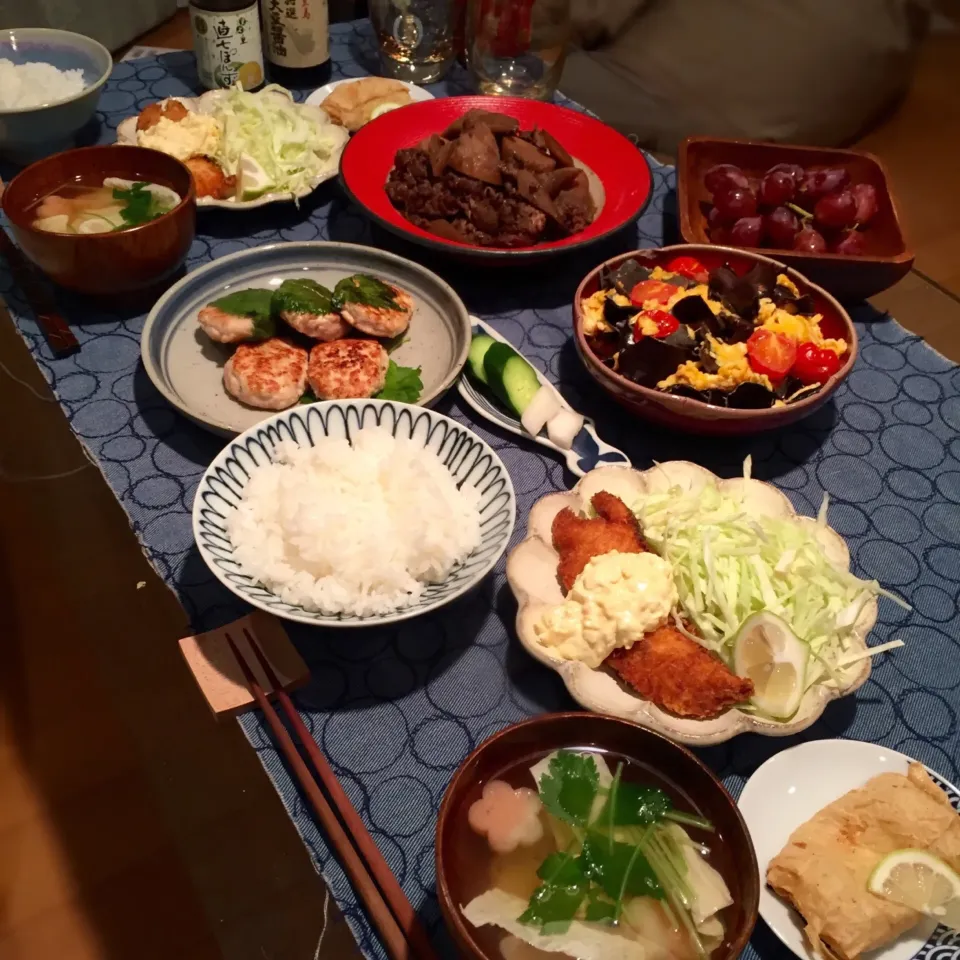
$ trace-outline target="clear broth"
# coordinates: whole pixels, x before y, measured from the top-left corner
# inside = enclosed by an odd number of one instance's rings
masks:
[[[129,207],[130,200],[114,197],[115,187],[102,185],[106,181],[114,178],[105,178],[100,185],[90,185],[78,182],[69,182],[58,187],[37,200],[27,211],[33,213],[32,227],[48,232],[72,234],[87,234],[108,233],[132,228],[170,211],[176,205],[171,197],[162,201],[158,199],[151,211],[151,215],[135,222],[128,222],[122,212]],[[147,185],[144,189],[156,188],[165,189],[161,185],[144,181],[136,181]]]
[[[533,847],[521,848],[509,855],[495,854],[490,848],[485,837],[475,833],[466,820],[466,810],[480,796],[483,784],[478,784],[466,798],[454,842],[464,850],[463,862],[477,865],[467,875],[458,878],[458,889],[453,891],[455,900],[461,907],[492,887],[499,886],[520,897],[527,899],[539,883],[535,872],[546,856],[557,849],[549,829],[545,829],[545,838]],[[590,746],[569,746],[566,750],[601,755],[613,773],[619,763],[623,764],[622,780],[662,789],[667,794],[676,810],[699,816],[706,815],[687,794],[659,772],[629,757]],[[498,772],[492,779],[504,780],[514,787],[536,788],[530,769],[549,753],[543,752],[531,756]],[[512,936],[494,925],[474,927],[464,919],[476,942],[489,957],[504,960],[501,944]],[[717,833],[706,835],[698,830],[691,834],[695,840],[704,840],[710,850],[705,859],[726,879],[729,875],[730,863],[724,855],[722,837]],[[538,951],[524,943],[512,957],[525,960],[579,960],[568,954]],[[678,952],[672,955],[678,960],[693,960],[696,954],[691,944],[688,953]],[[728,931],[728,909],[718,915]]]

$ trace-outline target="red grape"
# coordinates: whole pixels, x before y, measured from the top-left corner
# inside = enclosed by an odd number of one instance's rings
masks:
[[[798,218],[790,209],[779,205],[766,216],[764,226],[766,235],[774,247],[785,249],[792,248],[794,240],[800,226]]]
[[[759,247],[761,243],[763,234],[763,218],[759,216],[748,216],[737,220],[730,230],[730,242],[738,246]]]
[[[862,225],[866,224],[874,217],[878,210],[877,191],[871,184],[860,183],[853,186],[851,190],[856,202],[856,221]]]
[[[782,172],[788,174],[794,179],[795,185],[799,185],[804,176],[805,172],[804,168],[797,164],[781,163],[773,166],[767,171],[768,175],[774,173]]]
[[[766,174],[762,181],[760,188],[760,198],[763,203],[772,206],[778,206],[792,200],[796,189],[796,184],[792,175],[783,171],[774,171]]]
[[[827,194],[843,188],[849,181],[849,174],[844,168],[827,168],[819,170],[807,170],[799,186],[799,192],[805,197],[815,200]]]
[[[738,187],[733,187],[714,195],[714,207],[721,222],[731,224],[744,217],[751,217],[756,214],[757,206],[756,196],[749,189]]]
[[[823,237],[816,229],[806,224],[797,234],[793,242],[793,249],[797,251],[819,253],[825,252],[827,248],[827,244]]]
[[[718,244],[727,244],[729,241],[729,234],[728,229],[716,209],[717,208],[711,207],[707,218],[708,226],[708,233],[712,242]]]
[[[839,254],[849,256],[858,256],[864,254],[865,242],[862,234],[855,230],[851,230],[844,233],[838,241],[831,246],[832,251]]]
[[[741,169],[731,164],[717,164],[708,169],[704,176],[704,183],[708,191],[712,194],[733,187],[748,188],[749,182]]]
[[[828,194],[820,198],[815,205],[814,212],[815,219],[819,225],[829,228],[841,229],[852,225],[856,222],[857,214],[857,203],[852,192],[847,189]]]

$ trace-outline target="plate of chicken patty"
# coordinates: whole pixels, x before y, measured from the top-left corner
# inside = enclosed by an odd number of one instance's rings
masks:
[[[222,257],[183,278],[159,299],[148,316],[141,339],[141,357],[148,376],[167,401],[199,425],[225,436],[239,434],[278,411],[311,401],[377,398],[430,406],[454,384],[467,359],[472,330],[466,308],[454,290],[433,272],[400,256],[355,244],[327,242],[276,243]]]

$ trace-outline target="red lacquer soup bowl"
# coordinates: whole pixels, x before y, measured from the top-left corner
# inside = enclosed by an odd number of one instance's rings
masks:
[[[783,427],[805,418],[825,404],[852,370],[857,356],[858,338],[851,317],[834,297],[793,269],[771,258],[755,253],[723,246],[686,244],[656,249],[640,250],[618,256],[591,270],[577,289],[573,305],[574,337],[577,350],[589,374],[615,400],[638,417],[672,429],[703,435],[747,435]],[[771,263],[792,280],[801,294],[808,294],[813,300],[816,312],[821,315],[820,328],[825,338],[843,339],[849,345],[841,366],[817,391],[786,405],[761,409],[740,409],[717,406],[691,397],[678,396],[640,385],[614,371],[596,354],[585,336],[582,301],[600,289],[601,273],[614,269],[631,258],[646,267],[665,267],[672,259],[684,255],[694,257],[710,270],[726,264],[739,274],[745,274],[757,263]]]
[[[633,222],[640,215],[649,200],[652,186],[650,169],[642,152],[621,134],[593,117],[556,105],[521,98],[466,96],[417,102],[389,112],[364,125],[351,139],[341,157],[340,180],[348,196],[382,227],[410,241],[453,256],[484,259],[487,263],[527,261],[578,249],[603,240]],[[440,237],[411,223],[391,202],[384,189],[398,150],[415,146],[435,133],[439,134],[467,111],[476,109],[502,113],[517,119],[523,131],[538,127],[551,134],[587,174],[599,213],[586,229],[567,237],[526,247],[500,248],[474,245]]]

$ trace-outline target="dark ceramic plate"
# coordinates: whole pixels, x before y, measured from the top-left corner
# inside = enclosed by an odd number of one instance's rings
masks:
[[[872,154],[855,151],[703,137],[689,137],[680,144],[677,167],[678,213],[682,238],[691,243],[710,243],[705,210],[711,198],[703,183],[703,175],[714,164],[729,163],[739,166],[748,176],[761,177],[766,170],[778,163],[792,163],[807,167],[843,167],[849,171],[852,183],[871,183],[877,190],[879,211],[864,232],[865,250],[864,256],[846,256],[830,253],[811,253],[770,249],[741,248],[773,257],[793,267],[843,301],[864,299],[892,286],[910,270],[914,259],[904,240],[888,175],[880,160]]]
[[[445,921],[463,956],[475,960],[501,960],[487,926],[479,931],[463,918],[460,907],[489,887],[487,878],[478,874],[477,865],[485,861],[485,841],[471,830],[466,820],[469,807],[479,796],[485,783],[517,765],[531,766],[555,749],[593,748],[622,756],[651,771],[652,776],[685,801],[688,808],[711,820],[716,829],[710,848],[715,851],[713,863],[726,881],[734,902],[723,915],[726,939],[711,955],[711,960],[735,960],[746,944],[757,920],[760,886],[756,856],[747,828],[733,799],[708,768],[688,750],[655,733],[626,721],[595,714],[564,713],[545,715],[508,727],[481,744],[463,763],[448,786],[439,814],[436,835],[437,892]]]

